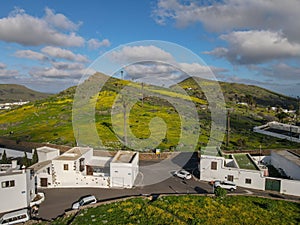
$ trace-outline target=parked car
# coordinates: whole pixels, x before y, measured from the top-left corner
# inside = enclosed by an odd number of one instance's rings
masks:
[[[214,182],[214,186],[215,188],[220,187],[231,191],[236,190],[237,186],[236,188],[236,184],[230,181],[220,181],[218,180]]]
[[[12,212],[4,214],[0,219],[0,224],[16,224],[23,223],[29,220],[30,218],[29,212],[28,209],[21,209],[23,210],[19,210]]]
[[[187,171],[183,169],[182,170],[176,171],[174,174],[174,175],[183,179],[191,179],[192,177],[192,175]]]
[[[95,204],[97,201],[96,197],[92,195],[88,195],[88,196],[81,197],[78,201],[72,204],[72,209],[79,209],[81,206],[91,204]]]

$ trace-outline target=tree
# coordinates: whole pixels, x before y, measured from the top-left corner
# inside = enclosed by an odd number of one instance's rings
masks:
[[[276,114],[276,117],[280,120],[278,121],[283,122],[284,119],[290,116],[288,114],[284,112],[279,112],[281,113]]]
[[[31,164],[33,164],[37,163],[39,159],[38,158],[37,150],[35,149],[32,157]]]
[[[8,161],[7,157],[5,149],[2,155],[1,163],[4,164],[5,164],[9,163],[9,159]]]
[[[30,164],[30,162],[27,156],[27,154],[28,153],[24,152],[24,157],[22,159],[22,165],[26,167],[28,167]]]

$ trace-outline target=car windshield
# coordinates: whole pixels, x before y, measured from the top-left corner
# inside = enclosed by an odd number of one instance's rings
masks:
[[[84,200],[80,200],[79,203],[79,205],[83,205],[84,204]]]

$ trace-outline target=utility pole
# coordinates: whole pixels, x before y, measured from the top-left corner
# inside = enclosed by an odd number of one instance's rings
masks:
[[[142,107],[143,109],[144,97],[144,84],[142,81],[141,85],[142,93]]]
[[[121,79],[123,80],[124,79],[123,75],[124,71],[122,69],[121,72]]]
[[[230,146],[229,145],[230,137],[230,110],[228,110],[227,115],[227,132],[226,147]]]
[[[298,96],[297,96],[298,110],[296,117],[297,116],[298,119],[300,116],[300,97]],[[297,120],[296,119],[296,121],[297,121]]]
[[[123,129],[124,135],[124,142],[127,147],[127,129],[126,125],[127,127],[126,118],[126,109],[127,107],[126,102],[124,98],[122,98],[123,110],[123,123],[124,129],[123,127],[124,131]]]

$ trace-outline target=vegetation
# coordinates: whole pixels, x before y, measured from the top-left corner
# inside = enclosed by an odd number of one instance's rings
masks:
[[[126,85],[130,85],[135,93],[139,94],[140,98],[127,113],[129,120],[129,127],[136,138],[141,140],[149,138],[150,134],[149,124],[152,119],[158,117],[162,118],[166,124],[167,134],[162,137],[158,146],[162,151],[183,149],[187,146],[179,146],[178,144],[182,129],[188,130],[197,125],[201,130],[196,150],[206,145],[209,139],[211,120],[206,98],[200,89],[192,79],[187,79],[179,84],[191,97],[198,111],[199,124],[189,124],[183,128],[181,126],[180,116],[174,107],[168,101],[152,95],[145,95],[143,99],[141,84],[133,82],[110,78],[100,93],[89,101],[96,101],[95,124],[100,138],[107,149],[120,149],[124,147],[121,141],[125,136],[123,130],[115,130],[111,118],[112,109],[119,91]],[[258,87],[239,84],[220,83],[222,89],[223,89],[227,107],[233,110],[230,115],[230,137],[228,147],[224,142],[222,148],[229,150],[258,149],[261,144],[262,149],[279,148],[298,148],[300,144],[298,144],[252,132],[253,127],[276,119],[276,113],[269,108],[275,105],[283,107],[297,104],[296,100],[285,96],[274,93]],[[80,133],[80,131],[73,132],[72,121],[72,105],[76,87],[72,87],[56,95],[22,106],[10,111],[0,111],[0,136],[19,141],[47,142],[55,144],[74,146],[76,142],[74,136],[89,135]],[[170,89],[145,85],[143,89],[153,94],[159,94],[168,98],[183,100],[188,96],[173,91],[174,87]],[[123,123],[123,108],[119,106],[114,108],[114,122]],[[162,129],[159,124],[154,126],[154,130],[158,132]],[[241,101],[248,102],[249,106],[236,104]],[[210,85],[210,81],[202,81],[203,85]],[[96,142],[89,144],[97,148]]]
[[[10,102],[27,101],[33,101],[45,98],[49,96],[50,96],[50,94],[38,92],[27,88],[27,87],[21,85],[11,84],[0,84],[0,103]]]
[[[216,187],[218,188],[215,188],[214,193],[216,197],[223,198],[227,195],[227,190],[224,189],[220,187]]]
[[[248,156],[245,154],[236,154],[232,157],[234,157],[239,167],[242,169],[256,170],[258,169]]]
[[[5,164],[9,163],[9,161],[6,154],[6,153],[5,149],[2,154],[2,157],[0,162],[1,164]]]
[[[254,197],[236,196],[228,196],[224,198],[217,198],[198,196],[186,195],[188,196],[173,196],[161,197],[154,201],[151,201],[147,199],[139,198],[103,205],[93,208],[85,209],[81,210],[74,218],[71,216],[67,217],[63,217],[51,222],[51,224],[71,224],[75,225],[88,224],[180,224],[248,224],[246,225],[267,224],[277,225],[286,224],[299,224],[300,218],[300,204],[278,200],[274,200]]]

